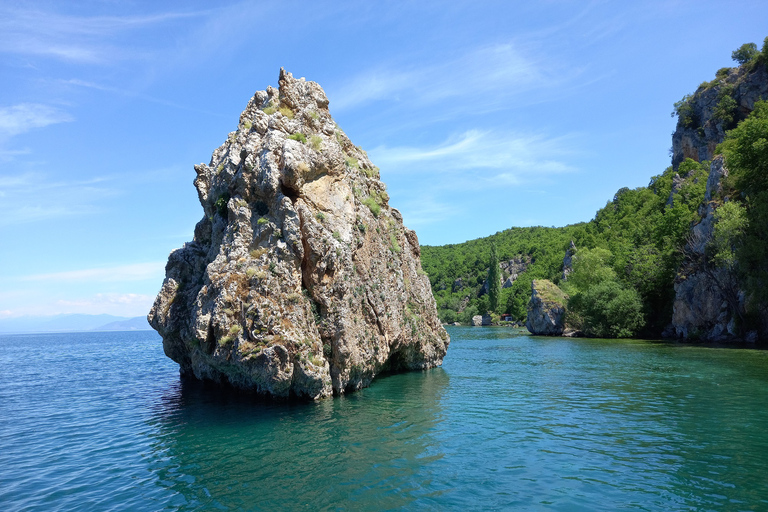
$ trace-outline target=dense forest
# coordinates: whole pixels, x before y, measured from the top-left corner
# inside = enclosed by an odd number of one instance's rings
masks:
[[[557,228],[536,227],[512,228],[487,237],[458,244],[422,247],[422,264],[430,279],[441,321],[468,323],[472,316],[488,312],[495,315],[508,314],[516,321],[525,320],[533,279],[549,279],[568,294],[568,323],[588,335],[610,337],[659,336],[672,319],[675,280],[683,279],[684,263],[691,259],[692,227],[701,222],[706,214],[705,193],[711,162],[694,158],[679,158],[677,163],[650,179],[648,186],[634,189],[623,188],[588,222]],[[740,67],[719,70],[714,81],[703,83],[696,92],[675,104],[673,115],[678,115],[678,130],[693,129],[695,135],[705,140],[705,121],[696,109],[709,89],[717,90],[716,103],[709,114],[706,129],[720,130],[720,142],[713,154],[723,154],[730,173],[717,196],[709,198],[714,217],[714,229],[706,244],[703,266],[727,270],[741,289],[747,290],[752,308],[741,299],[742,319],[759,313],[768,296],[768,149],[768,103],[757,101],[751,113],[739,108],[735,99],[741,80],[764,76],[768,57],[768,37],[760,51],[750,42],[731,54]],[[572,258],[572,272],[564,279],[564,257]]]

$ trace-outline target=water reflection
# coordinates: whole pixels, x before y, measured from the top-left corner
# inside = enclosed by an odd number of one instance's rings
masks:
[[[239,509],[323,509],[341,507],[365,510],[399,508],[435,491],[423,472],[424,463],[441,456],[433,438],[442,420],[440,398],[450,380],[442,368],[429,371],[387,376],[375,381],[372,387],[352,395],[315,403],[268,403],[206,387],[177,383],[170,387],[154,406],[152,422],[155,434],[149,459],[160,484],[174,495],[168,506],[182,510],[204,508]]]

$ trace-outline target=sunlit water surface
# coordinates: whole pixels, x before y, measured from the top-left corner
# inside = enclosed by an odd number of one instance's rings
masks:
[[[442,368],[381,378],[362,392],[313,404],[267,403],[180,383],[177,366],[163,355],[159,337],[151,332],[53,334],[0,336],[0,508],[6,510],[327,510],[446,509],[579,510],[768,510],[768,352],[754,350],[692,347],[650,342],[539,338],[505,328],[458,328],[448,328],[453,341]]]

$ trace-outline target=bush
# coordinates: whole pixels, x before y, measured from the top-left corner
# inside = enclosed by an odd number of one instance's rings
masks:
[[[378,217],[380,213],[380,206],[373,197],[368,197],[361,202],[370,209],[374,216]]]
[[[730,72],[731,68],[727,67],[722,67],[724,68],[720,68],[716,73],[716,77],[719,79],[722,79],[727,77]]]
[[[742,65],[750,61],[759,55],[756,44],[754,43],[746,43],[740,47],[732,53],[732,59]]]
[[[761,53],[762,57],[764,63],[768,64],[768,38],[767,36],[764,40]]]
[[[723,124],[726,130],[732,127],[736,118],[735,119],[736,110],[738,105],[735,99],[728,95],[723,95],[720,99],[713,112],[713,117],[721,121]]]
[[[311,147],[316,151],[320,151],[320,150],[322,146],[322,138],[316,135],[313,135],[310,140],[311,144]]]
[[[298,132],[300,133],[295,133],[289,136],[288,138],[306,144],[307,140],[306,136],[302,133]]]
[[[691,128],[695,128],[700,125],[700,121],[694,112],[691,103],[692,99],[693,99],[691,95],[685,95],[682,99],[674,104],[673,107],[672,117],[677,116],[684,127]]]
[[[224,218],[227,214],[227,205],[230,198],[229,193],[225,193],[216,200],[214,204],[217,212]]]
[[[286,107],[281,107],[279,110],[280,113],[286,117],[290,119],[294,119],[294,113],[290,108]]]
[[[453,323],[457,321],[457,314],[455,311],[448,309],[441,309],[438,313],[439,319],[444,323]]]
[[[708,248],[716,265],[722,267],[733,269],[736,263],[735,249],[738,245],[748,223],[745,208],[735,201],[730,201],[718,207],[714,214],[715,222],[712,239]]]

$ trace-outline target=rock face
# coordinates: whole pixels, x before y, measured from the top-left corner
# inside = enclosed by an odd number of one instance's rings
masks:
[[[569,247],[566,251],[563,261],[563,271],[561,277],[563,281],[567,280],[569,275],[573,272],[573,257],[576,251],[575,241],[571,240]]]
[[[755,102],[768,98],[768,68],[761,63],[754,66],[743,66],[721,70],[715,80],[701,85],[679,111],[677,128],[673,136],[673,166],[677,167],[687,157],[698,161],[711,160],[710,173],[707,182],[705,200],[699,209],[700,219],[692,228],[688,243],[685,249],[686,259],[679,270],[674,286],[675,292],[672,323],[664,330],[663,336],[706,341],[728,341],[740,339],[735,319],[744,309],[745,297],[732,273],[724,269],[716,268],[707,260],[706,247],[712,237],[715,220],[714,213],[718,205],[727,199],[722,196],[721,179],[728,175],[721,156],[715,156],[715,147],[724,140],[725,132],[747,117],[753,111]],[[676,175],[668,204],[672,204],[672,200],[683,179]],[[723,98],[732,98],[733,108],[724,112],[728,115],[723,119]],[[747,337],[755,337],[751,332]]]
[[[419,244],[415,233],[403,226],[400,213],[388,205],[388,195],[376,169],[363,150],[353,145],[330,117],[327,97],[319,85],[280,71],[279,88],[256,92],[241,115],[238,127],[213,154],[210,163],[197,165],[195,185],[205,214],[195,229],[194,240],[171,253],[166,268],[166,279],[147,319],[162,336],[165,354],[179,364],[181,373],[277,397],[297,396],[316,399],[357,390],[368,385],[379,372],[424,369],[440,365],[449,345],[449,337],[439,322],[428,279],[421,269]]]
[[[672,322],[665,332],[665,336],[687,339],[697,339],[709,341],[729,341],[739,339],[735,327],[735,312],[743,308],[744,295],[738,289],[735,277],[725,269],[714,268],[707,261],[705,251],[714,229],[714,214],[721,189],[721,179],[728,175],[721,155],[712,161],[706,187],[705,200],[699,210],[701,221],[693,227],[686,250],[687,258],[679,270],[674,286],[675,293]]]
[[[530,257],[521,257],[499,262],[501,280],[503,283],[501,288],[507,288],[511,287],[520,274],[526,271],[527,267],[530,262]],[[489,292],[489,283],[486,278],[477,296],[482,296]]]
[[[673,154],[672,163],[675,168],[688,157],[697,161],[712,160],[717,145],[724,140],[725,131],[734,127],[736,123],[746,118],[753,109],[756,101],[768,98],[768,70],[765,64],[759,64],[752,68],[742,66],[735,68],[725,68],[713,82],[702,84],[692,96],[684,110],[680,113],[676,130],[673,135]],[[735,100],[735,106],[730,113],[732,119],[723,119],[716,109],[726,94]]]
[[[534,335],[561,336],[565,329],[565,309],[567,298],[559,288],[548,280],[533,280],[532,285],[532,295],[528,305],[528,313],[525,327]]]

